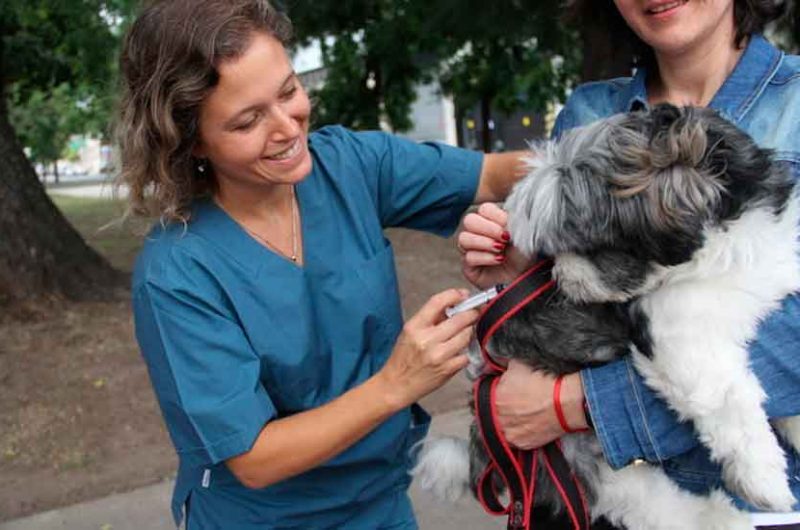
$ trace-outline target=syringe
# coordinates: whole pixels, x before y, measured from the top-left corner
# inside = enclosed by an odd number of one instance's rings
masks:
[[[445,309],[445,313],[448,318],[452,318],[456,314],[473,309],[490,301],[494,298],[505,288],[505,284],[498,284],[493,287],[471,296],[462,302],[452,307]]]

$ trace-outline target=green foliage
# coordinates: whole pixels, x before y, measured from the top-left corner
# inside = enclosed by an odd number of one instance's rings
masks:
[[[4,84],[16,83],[22,91],[37,89],[47,90],[64,82],[75,84],[79,82],[102,85],[109,82],[109,68],[115,56],[118,39],[114,31],[117,14],[127,3],[116,0],[25,0],[0,3],[0,29],[2,33],[0,52]]]
[[[49,164],[61,158],[62,153],[69,137],[69,123],[73,121],[71,114],[74,108],[74,103],[69,96],[69,86],[63,83],[48,93],[38,90],[26,92],[27,97],[23,97],[19,88],[15,84],[11,92],[11,104],[9,108],[9,117],[21,143],[29,149],[29,159],[33,162],[44,164]]]
[[[376,129],[383,123],[397,132],[411,129],[409,111],[415,97],[414,86],[425,78],[423,66],[419,60],[422,24],[418,16],[421,3],[417,0],[292,0],[287,7],[294,23],[298,40],[304,44],[313,39],[322,39],[323,62],[328,71],[326,85],[315,93],[316,124],[341,123],[357,129]],[[326,39],[332,38],[331,43],[326,45]]]
[[[48,91],[36,89],[23,91],[15,83],[9,91],[9,119],[21,143],[29,149],[30,160],[37,163],[50,164],[68,155],[68,142],[71,135],[99,133],[103,119],[108,111],[104,107],[97,108],[103,101],[94,96],[91,89],[84,86],[75,88],[66,83],[62,83]]]
[[[507,113],[521,108],[538,110],[554,99],[561,98],[569,84],[576,78],[579,60],[577,38],[560,21],[562,10],[560,3],[534,0],[508,0],[487,3],[470,0],[291,0],[286,3],[301,44],[316,38],[333,43],[323,46],[323,60],[328,72],[327,85],[315,94],[318,124],[340,123],[357,128],[377,128],[383,121],[394,130],[403,131],[412,126],[408,118],[417,83],[437,79],[446,93],[452,95],[460,108],[468,108],[485,99]]]
[[[580,57],[577,35],[562,23],[563,7],[560,2],[541,2],[537,0],[518,0],[487,3],[474,0],[437,0],[435,15],[427,19],[427,32],[433,34],[437,29],[441,36],[440,53],[448,58],[444,62],[439,77],[443,90],[454,97],[458,107],[469,108],[483,100],[491,101],[491,106],[507,113],[520,109],[543,110],[553,99],[563,99],[565,90],[577,79]]]
[[[315,125],[321,126],[334,123],[344,123],[355,129],[378,129],[380,121],[380,103],[377,91],[369,89],[367,83],[369,79],[362,44],[350,35],[342,35],[330,46],[323,49],[323,63],[328,73],[324,86],[320,89],[312,92],[315,114],[314,119]]]
[[[116,63],[122,26],[126,15],[132,12],[134,0],[25,0],[0,3],[0,98],[0,112],[6,111],[21,143],[29,148],[33,161],[44,163],[52,162],[63,156],[70,135],[87,133],[106,137],[114,103]]]

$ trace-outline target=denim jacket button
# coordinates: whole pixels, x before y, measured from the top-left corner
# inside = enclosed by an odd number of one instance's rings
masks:
[[[640,466],[646,464],[646,461],[643,459],[638,458],[631,461],[630,465],[635,466]]]

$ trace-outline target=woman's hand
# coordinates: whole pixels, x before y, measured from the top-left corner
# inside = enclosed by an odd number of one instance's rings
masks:
[[[477,309],[460,313],[448,319],[445,315],[445,309],[462,301],[469,295],[468,291],[451,289],[435,295],[412,317],[407,321],[390,357],[377,375],[383,382],[386,389],[386,396],[398,410],[411,404],[439,387],[468,364],[468,358],[464,352],[472,336],[472,326],[477,320],[479,313]]]
[[[321,406],[269,421],[262,430],[253,446],[248,452],[225,461],[240,482],[251,488],[260,489],[313,468],[330,459],[361,439],[389,417],[440,386],[467,364],[467,357],[462,352],[468,344],[472,333],[472,325],[477,319],[479,312],[475,310],[463,312],[448,320],[444,313],[445,308],[461,302],[469,293],[465,290],[451,289],[434,296],[406,323],[391,355],[382,369],[374,376]]]
[[[563,436],[565,432],[558,421],[553,402],[553,389],[556,377],[538,371],[534,371],[519,361],[511,360],[496,389],[495,402],[499,424],[506,438],[510,444],[522,449],[535,449]],[[583,388],[579,373],[564,376],[560,393],[562,407],[567,424],[571,429],[582,429],[588,427],[583,406]]]
[[[477,212],[466,215],[463,222],[463,230],[457,235],[457,244],[462,256],[462,271],[467,280],[480,289],[485,289],[499,283],[510,283],[529,266],[529,260],[516,250],[510,243],[510,236],[506,229],[508,214],[494,203],[484,203],[479,207]]]

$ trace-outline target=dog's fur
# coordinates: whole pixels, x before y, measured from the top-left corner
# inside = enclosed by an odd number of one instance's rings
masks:
[[[762,406],[766,395],[748,366],[747,343],[755,337],[758,323],[788,295],[800,288],[798,245],[800,206],[791,177],[745,134],[710,110],[660,105],[651,110],[618,115],[566,134],[561,140],[535,147],[528,176],[516,186],[506,204],[513,243],[528,256],[543,254],[555,257],[554,274],[560,288],[542,311],[522,311],[499,330],[488,347],[494,356],[521,359],[535,367],[558,375],[630,354],[638,371],[682,418],[693,422],[699,438],[722,468],[725,486],[757,507],[786,512],[796,502],[788,486],[785,457]],[[592,434],[576,434],[563,437],[564,454],[587,489],[593,518],[604,516],[614,524],[633,530],[751,529],[749,517],[736,509],[721,490],[702,497],[680,490],[656,464],[631,466],[615,471],[606,464],[598,441]],[[447,496],[457,497],[488,463],[473,423],[470,450],[454,441],[427,444],[415,471],[428,486]],[[800,449],[800,416],[773,423],[793,447]],[[553,485],[537,489],[538,502],[562,509]]]

